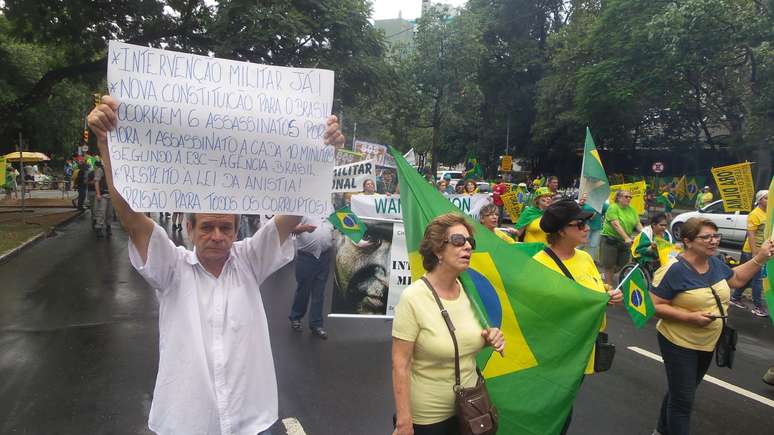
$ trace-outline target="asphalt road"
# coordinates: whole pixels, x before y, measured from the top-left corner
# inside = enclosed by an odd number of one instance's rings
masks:
[[[42,241],[0,267],[0,434],[149,434],[146,424],[158,361],[157,306],[153,292],[130,266],[126,252],[126,236],[118,229],[110,240],[96,240],[90,232],[88,218],[82,217],[60,230],[56,236]],[[287,317],[293,297],[293,268],[291,264],[270,278],[262,287],[278,374],[281,418],[296,418],[309,435],[390,434],[393,406],[390,377],[390,322],[380,320],[326,319],[330,340],[315,339],[308,331],[292,332]],[[636,331],[621,307],[609,310],[609,331],[618,348],[613,371],[586,378],[576,401],[571,434],[608,435],[652,433],[666,384],[662,364],[629,348],[634,347],[658,355],[654,322]],[[774,389],[761,382],[760,377],[774,361],[774,328],[769,320],[753,317],[749,312],[733,308],[730,314],[742,337],[734,370],[711,368],[710,375],[731,385],[728,389],[705,381],[700,387],[693,417],[694,434],[774,434]],[[284,433],[279,422],[276,433]]]

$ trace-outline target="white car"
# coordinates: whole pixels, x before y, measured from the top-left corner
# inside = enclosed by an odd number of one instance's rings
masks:
[[[747,218],[747,212],[737,212],[729,213],[724,211],[722,200],[717,200],[697,211],[683,213],[675,217],[671,223],[671,232],[677,240],[680,238],[680,230],[683,223],[693,217],[700,217],[707,218],[714,222],[718,227],[722,237],[721,243],[725,245],[743,245],[746,236]]]

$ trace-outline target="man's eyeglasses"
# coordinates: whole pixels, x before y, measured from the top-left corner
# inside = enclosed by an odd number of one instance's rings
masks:
[[[632,199],[632,196],[630,195],[622,195],[621,198],[630,199]]]
[[[476,240],[472,237],[466,237],[461,234],[451,234],[447,240],[444,240],[444,243],[450,243],[456,247],[460,247],[464,246],[466,242],[470,244],[471,249],[475,249],[476,245]]]
[[[567,227],[575,227],[579,229],[577,230],[582,230],[586,228],[588,225],[588,220],[579,220],[581,221],[572,222],[568,224],[567,223]]]
[[[712,239],[717,240],[721,240],[722,238],[722,234],[718,233],[714,233],[716,234],[705,234],[696,236],[696,238],[702,240],[706,242],[710,241]]]

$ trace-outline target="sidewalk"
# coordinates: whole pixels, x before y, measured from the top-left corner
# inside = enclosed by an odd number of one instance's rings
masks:
[[[47,236],[58,226],[67,222],[81,214],[82,212],[73,208],[71,201],[71,195],[62,199],[60,191],[35,191],[32,198],[25,199],[25,211],[22,212],[20,200],[0,200],[0,263],[17,254],[25,247]]]

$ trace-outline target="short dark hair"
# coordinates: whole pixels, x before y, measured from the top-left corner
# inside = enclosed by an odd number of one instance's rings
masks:
[[[446,213],[435,218],[426,227],[422,241],[420,242],[419,251],[423,260],[423,266],[426,271],[432,271],[437,266],[439,261],[436,252],[441,251],[444,247],[447,236],[447,232],[450,227],[457,225],[463,225],[472,237],[474,230],[473,226],[468,222],[464,216],[458,213]]]
[[[694,241],[704,227],[708,227],[712,228],[716,231],[718,231],[717,225],[709,219],[700,217],[694,217],[689,219],[681,225],[680,234],[682,240]]]
[[[652,225],[658,224],[659,222],[667,220],[666,214],[661,212],[654,214],[650,219],[649,223]]]

